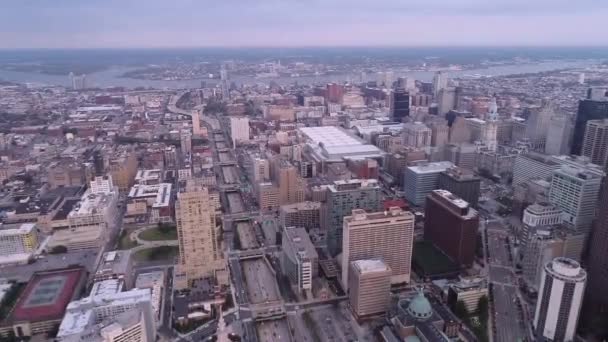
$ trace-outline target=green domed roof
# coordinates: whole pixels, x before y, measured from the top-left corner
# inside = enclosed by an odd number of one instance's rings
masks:
[[[413,335],[409,336],[404,339],[404,342],[421,342],[421,341],[417,336]]]
[[[423,291],[419,290],[415,297],[411,300],[408,306],[407,311],[411,316],[417,319],[422,319],[422,320],[430,318],[432,316],[433,312],[431,305],[424,295]]]

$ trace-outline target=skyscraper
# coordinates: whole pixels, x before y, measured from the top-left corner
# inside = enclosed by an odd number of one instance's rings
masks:
[[[392,120],[396,122],[402,122],[405,117],[409,116],[410,110],[410,95],[405,89],[401,88],[396,88],[391,95],[391,104],[390,108],[391,116]]]
[[[342,85],[335,83],[328,83],[326,87],[326,94],[327,102],[329,103],[342,104],[342,102],[344,94],[344,88]]]
[[[445,190],[434,190],[428,196],[425,211],[424,239],[432,243],[446,254],[454,261],[461,265],[469,266],[473,264],[475,253],[476,239],[479,222],[479,217],[477,211],[471,207],[467,202]]]
[[[245,117],[230,117],[230,127],[231,137],[233,141],[233,147],[236,148],[238,142],[245,142],[249,141],[249,118]]]
[[[540,289],[533,324],[538,341],[573,341],[575,336],[587,275],[578,262],[567,258],[556,258],[545,265],[541,279]]]
[[[215,210],[209,198],[208,189],[197,184],[189,179],[179,190],[175,206],[178,238],[179,244],[179,258],[175,273],[175,287],[180,289],[189,287],[193,280],[216,276],[218,272],[226,270],[219,235],[219,229],[216,225]]]
[[[544,151],[546,144],[547,134],[550,120],[554,113],[554,109],[547,101],[543,101],[542,107],[532,109],[530,114],[526,123],[525,137],[528,138],[533,149],[539,151]]]
[[[180,146],[181,152],[184,156],[185,155],[190,153],[192,149],[192,134],[188,131],[183,131],[181,132],[180,133]]]
[[[548,125],[545,147],[545,153],[551,155],[561,155],[568,154],[570,150],[570,145],[572,138],[573,129],[574,129],[571,117],[569,115],[561,114],[552,115]]]
[[[591,235],[587,261],[588,265],[589,281],[586,296],[586,307],[589,306],[594,312],[597,307],[603,311],[608,310],[608,291],[605,290],[608,288],[608,196],[608,182],[604,182],[602,189],[601,199],[598,206],[599,210]]]
[[[438,183],[439,189],[447,190],[471,204],[472,206],[476,207],[479,199],[480,193],[481,179],[470,170],[461,168],[455,166],[447,169],[439,174]]]
[[[376,259],[370,260],[360,260],[354,261],[348,265],[350,275],[348,280],[349,288],[349,303],[354,315],[359,319],[365,317],[382,314],[387,310],[390,302],[391,271],[390,267],[381,260]]]
[[[405,198],[410,202],[417,206],[424,206],[425,204],[426,197],[432,190],[437,189],[438,185],[439,174],[454,165],[450,162],[446,161],[429,163],[425,162],[418,163],[417,165],[406,167],[404,174],[404,186]]]
[[[583,142],[582,155],[589,158],[592,163],[602,166],[606,169],[608,166],[608,117],[607,119],[595,120],[589,120],[587,123]]]
[[[353,210],[352,215],[344,218],[342,258],[342,278],[343,284],[347,289],[348,285],[349,264],[354,261],[365,259],[381,259],[392,269],[391,284],[410,283],[411,261],[414,233],[414,215],[397,207],[392,207],[388,211],[372,212],[366,212],[360,209]]]
[[[361,209],[369,211],[376,211],[381,209],[381,190],[378,181],[373,179],[364,180],[360,179],[355,179],[344,181],[336,181],[327,187],[327,227],[328,231],[327,236],[328,248],[331,254],[335,256],[341,252],[342,248],[343,224],[343,218],[351,214],[353,209]]]
[[[572,142],[571,153],[577,155],[581,155],[586,125],[589,120],[603,119],[608,118],[608,88],[590,88],[587,94],[587,98],[579,101],[578,111],[576,117]]]
[[[224,64],[222,64],[220,71],[220,82],[222,97],[224,100],[228,100],[230,96],[229,82],[228,73]]]
[[[448,81],[448,77],[447,73],[440,71],[439,71],[435,73],[433,80],[433,93],[436,98],[438,97],[439,92],[447,87]]]
[[[419,148],[427,147],[431,145],[432,131],[426,125],[421,122],[408,122],[403,125],[403,135],[404,145],[407,146]]]
[[[279,200],[281,204],[290,204],[302,202],[304,201],[305,184],[299,175],[297,168],[287,160],[282,158],[278,158],[273,161],[274,165],[274,176],[279,189]]]

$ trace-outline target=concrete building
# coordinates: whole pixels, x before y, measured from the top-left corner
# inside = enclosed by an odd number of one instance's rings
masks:
[[[483,120],[476,118],[468,118],[464,120],[466,124],[470,133],[470,142],[479,142],[484,145],[485,148],[490,151],[496,151],[497,145],[497,126],[496,121],[488,120]]]
[[[344,217],[342,256],[342,281],[344,288],[348,289],[348,275],[350,263],[356,260],[367,259],[381,259],[392,269],[391,284],[409,283],[410,279],[415,220],[413,214],[396,207],[392,207],[388,211],[380,212],[366,212],[361,209],[354,209],[351,216]]]
[[[576,261],[566,258],[556,258],[545,265],[541,280],[539,295],[536,307],[533,325],[538,339],[549,341],[574,341],[587,278],[587,274]]]
[[[536,151],[544,151],[546,146],[546,140],[550,121],[556,110],[546,101],[543,101],[541,107],[531,109],[526,123],[525,137],[530,141],[532,149]]]
[[[93,293],[88,297],[72,302],[68,305],[57,335],[58,341],[77,341],[87,338],[88,333],[96,330],[95,325],[101,325],[106,328],[98,332],[102,337],[101,341],[155,341],[157,324],[154,315],[150,289],[134,289],[126,292],[109,292],[97,294]],[[125,312],[132,312],[136,316],[131,320],[119,320]],[[108,320],[115,322],[120,325],[125,323],[124,327],[108,324]],[[125,339],[118,339],[120,335]]]
[[[327,199],[326,203],[327,209],[327,222],[326,226],[328,230],[327,237],[328,248],[331,254],[335,256],[341,252],[342,248],[343,224],[343,218],[351,214],[353,209],[360,209],[374,212],[381,209],[381,189],[377,180],[365,180],[355,179],[346,181],[336,181],[327,187]]]
[[[100,282],[106,280],[115,279],[122,280],[127,288],[132,287],[132,265],[131,250],[117,250],[104,253],[101,258],[100,262],[93,276],[93,282]]]
[[[548,125],[545,149],[545,153],[549,155],[562,155],[569,154],[574,126],[571,117],[563,114],[558,114],[551,117]]]
[[[279,203],[284,204],[290,204],[302,202],[304,201],[305,189],[305,184],[303,180],[299,175],[299,173],[296,167],[288,161],[282,158],[278,158],[273,161],[273,174],[279,190]]]
[[[140,289],[150,289],[151,293],[151,302],[152,306],[155,315],[155,319],[158,323],[162,321],[161,313],[161,309],[164,298],[165,288],[165,275],[163,271],[157,271],[153,272],[143,273],[139,273],[135,281],[135,288]]]
[[[602,189],[600,201],[598,203],[598,215],[589,239],[588,255],[587,260],[588,265],[589,281],[586,293],[586,303],[587,311],[593,314],[604,311],[608,306],[608,277],[608,247],[608,182],[604,182]]]
[[[450,127],[449,138],[449,142],[453,144],[470,143],[471,141],[471,131],[467,123],[467,119],[464,117],[456,117],[451,126]]]
[[[427,201],[425,211],[424,234],[424,239],[432,243],[454,261],[460,265],[471,266],[474,262],[479,217],[477,211],[470,206],[467,202],[448,191],[444,190],[433,190],[427,197]]]
[[[433,122],[429,125],[431,130],[431,146],[436,147],[442,147],[449,143],[449,127],[446,122]]]
[[[523,215],[522,222],[526,225],[530,227],[547,226],[551,226],[558,225],[561,221],[561,211],[556,207],[549,203],[545,202],[538,202],[531,205],[527,206],[525,210]]]
[[[279,209],[279,220],[282,227],[302,227],[307,230],[321,228],[321,202],[312,202],[308,201],[306,202],[302,202],[291,204],[281,205]]]
[[[583,148],[584,136],[587,123],[589,120],[608,119],[608,88],[590,88],[585,99],[580,100],[575,120],[571,148],[571,154],[576,155],[581,155]]]
[[[599,174],[588,168],[564,165],[560,169],[553,171],[553,176],[551,182],[551,187],[549,193],[549,201],[558,207],[562,212],[562,222],[578,232],[588,232],[591,228],[594,217],[600,190],[603,174]]]
[[[602,166],[606,169],[608,166],[608,117],[607,119],[597,120],[591,120],[587,121],[583,142],[581,155],[589,158],[592,163]]]
[[[188,180],[179,190],[175,207],[179,248],[179,256],[175,271],[175,279],[174,286],[179,289],[187,288],[194,280],[214,276],[220,278],[219,273],[224,273],[226,269],[219,233],[219,228],[216,224],[215,209],[210,200],[208,190]]]
[[[90,192],[93,194],[106,194],[111,192],[115,190],[113,182],[111,176],[96,176],[90,183]]]
[[[122,149],[108,157],[108,166],[107,170],[109,175],[110,175],[115,186],[122,192],[127,192],[132,185],[136,174],[138,165],[137,156],[134,149]]]
[[[276,210],[280,206],[279,191],[279,187],[270,182],[259,183],[257,189],[258,199],[258,203],[260,210]]]
[[[559,161],[554,160],[551,156],[533,152],[520,154],[515,157],[513,172],[513,186],[523,183],[532,178],[538,178],[546,180],[551,178],[554,170],[559,169],[561,166]]]
[[[268,159],[255,156],[251,156],[251,168],[250,175],[253,181],[257,183],[258,182],[264,182],[270,180],[270,164]]]
[[[445,160],[452,162],[455,165],[462,168],[470,170],[474,170],[477,166],[477,148],[475,145],[467,143],[461,143],[457,144],[450,144],[446,146],[445,151]]]
[[[445,161],[440,162],[420,163],[414,166],[410,166],[405,169],[403,185],[404,183],[405,198],[416,206],[424,206],[427,195],[438,187],[439,174],[449,168],[454,166],[451,162]]]
[[[410,105],[411,101],[410,94],[403,88],[396,88],[391,92],[390,101],[390,112],[392,121],[402,123],[404,119],[410,115]]]
[[[448,289],[447,302],[453,307],[458,302],[463,302],[469,313],[477,313],[480,307],[478,306],[480,298],[484,297],[488,297],[488,288],[486,280],[482,278],[461,278],[458,282],[450,284]]]
[[[21,224],[16,224],[0,225],[0,265],[5,264],[26,264],[34,255],[40,244],[38,231],[35,223],[25,223]]]
[[[340,128],[332,126],[322,126],[320,127],[306,127],[298,128],[298,132],[306,142],[303,151],[306,154],[314,161],[318,163],[343,162],[345,158],[350,159],[375,158],[381,158],[384,153],[377,147],[367,143]]]
[[[416,161],[421,161],[426,160],[426,155],[423,149],[419,149],[411,147],[405,147],[397,152],[393,153],[387,155],[385,166],[385,170],[393,177],[397,185],[402,185],[403,179],[403,174],[406,167],[412,163]]]
[[[358,319],[384,314],[388,308],[390,297],[391,275],[391,268],[381,260],[357,260],[352,262],[347,266],[350,268],[348,281],[349,287],[348,295],[350,307],[354,315]]]
[[[128,193],[126,206],[125,219],[128,222],[132,217],[137,222],[142,216],[150,223],[156,223],[163,222],[168,223],[173,221],[172,214],[173,214],[172,187],[172,183],[160,183],[156,184],[135,184]]]
[[[408,122],[403,125],[403,135],[404,145],[417,148],[422,148],[427,147],[431,145],[432,132],[431,129],[421,122]]]
[[[185,155],[191,153],[192,149],[192,134],[188,131],[184,131],[186,130],[180,132],[180,148],[182,155]]]
[[[233,143],[233,147],[236,147],[238,143],[243,142],[247,142],[250,140],[249,135],[249,117],[230,117],[230,133]]]
[[[438,188],[441,189],[447,190],[471,204],[472,206],[476,207],[479,199],[480,193],[481,179],[470,170],[458,167],[455,166],[447,169],[439,174],[438,184]]]
[[[536,291],[539,289],[543,267],[549,262],[555,258],[560,257],[566,257],[575,260],[580,260],[585,242],[585,234],[576,234],[563,230],[544,227],[530,227],[527,240],[522,246],[522,260],[521,262],[524,282],[529,289]]]
[[[283,232],[282,244],[281,265],[282,272],[289,277],[292,283],[296,284],[299,290],[304,291],[308,291],[312,290],[312,280],[318,276],[318,255],[314,246],[311,241],[305,228],[286,227]]]

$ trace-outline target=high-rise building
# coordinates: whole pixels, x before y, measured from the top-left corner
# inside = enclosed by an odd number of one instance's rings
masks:
[[[449,139],[449,128],[446,121],[441,122],[433,122],[430,124],[431,132],[431,146],[436,147],[443,147],[448,143]]]
[[[475,255],[476,239],[479,222],[479,217],[477,211],[470,206],[467,202],[445,190],[434,190],[428,196],[425,211],[424,239],[432,243],[441,250],[454,261],[461,265],[469,266],[473,264]]]
[[[35,223],[24,223],[20,224],[5,224],[0,227],[0,264],[9,263],[21,263],[26,264],[39,246],[38,232]]]
[[[598,205],[599,211],[589,241],[589,248],[587,260],[588,265],[589,281],[586,297],[586,307],[589,306],[592,311],[606,311],[608,308],[608,291],[605,290],[608,288],[608,240],[608,182],[604,182],[601,195],[601,199]]]
[[[292,283],[296,284],[299,289],[303,291],[312,289],[312,280],[317,277],[318,271],[318,255],[314,246],[305,228],[287,227],[283,230],[282,244],[281,267],[284,274],[288,276]]]
[[[496,150],[498,142],[497,139],[497,121],[489,120],[483,120],[476,118],[469,118],[465,119],[470,135],[471,142],[480,142],[485,146],[487,150],[494,151]]]
[[[459,116],[455,118],[450,128],[449,135],[449,142],[453,144],[470,143],[471,139],[471,131],[467,122],[467,118]]]
[[[349,288],[348,294],[350,307],[357,319],[384,314],[388,308],[390,299],[391,275],[391,268],[380,259],[373,260],[359,260],[351,262],[348,266],[350,271],[348,280]]]
[[[403,125],[403,135],[404,145],[417,148],[422,148],[427,147],[431,145],[431,140],[432,134],[431,130],[426,125],[421,122],[408,122]]]
[[[522,243],[522,257],[521,262],[523,279],[529,289],[538,291],[541,279],[542,271],[546,263],[558,257],[566,257],[575,260],[581,260],[581,256],[585,242],[585,235],[573,233],[562,229],[538,226],[536,227],[527,227],[528,232],[525,243]]]
[[[544,101],[541,107],[531,109],[530,114],[526,123],[525,137],[528,139],[531,144],[532,149],[539,151],[544,151],[550,121],[555,111],[553,107],[546,101]]]
[[[225,263],[219,233],[219,229],[216,225],[215,209],[210,201],[208,189],[197,184],[193,181],[188,180],[179,190],[175,207],[178,239],[179,243],[179,257],[175,272],[175,288],[187,288],[195,280],[219,275],[217,273],[225,271]]]
[[[481,179],[470,170],[461,168],[456,166],[447,169],[439,174],[438,184],[438,188],[446,190],[463,199],[475,207],[477,206],[480,194]]]
[[[327,209],[327,222],[326,226],[328,230],[327,236],[328,248],[331,254],[334,256],[340,253],[342,249],[343,223],[343,218],[351,214],[353,209],[361,209],[369,211],[376,211],[381,209],[381,189],[377,180],[371,179],[366,180],[354,179],[353,180],[337,181],[327,187],[327,199],[326,203]]]
[[[433,87],[433,93],[436,99],[438,96],[440,91],[446,88],[447,88],[448,82],[448,74],[442,71],[439,71],[435,73],[433,80],[432,89]]]
[[[438,107],[438,114],[442,116],[452,110],[456,108],[456,104],[457,96],[456,88],[452,87],[442,89],[437,92],[437,97],[436,99]]]
[[[595,120],[589,120],[587,123],[583,143],[582,151],[581,155],[589,158],[592,163],[599,165],[605,168],[608,168],[608,117],[607,119]]]
[[[238,142],[249,142],[249,117],[230,117],[230,128],[231,136],[233,143],[233,147],[236,148]]]
[[[282,158],[278,158],[273,161],[274,170],[274,174],[279,190],[279,200],[281,204],[290,204],[302,202],[304,201],[305,189],[305,184],[300,176],[296,167],[287,160]]]
[[[227,101],[230,97],[229,80],[229,79],[227,70],[225,65],[223,63],[220,70],[220,82],[222,98]]]
[[[366,212],[360,209],[353,210],[352,215],[344,218],[342,257],[342,281],[345,288],[349,287],[348,280],[349,264],[354,261],[365,259],[381,259],[392,269],[391,284],[410,283],[411,263],[415,222],[414,215],[397,207],[393,207],[383,212]]]
[[[586,271],[582,269],[579,263],[571,259],[565,258],[556,258],[545,265],[541,279],[540,289],[533,324],[538,341],[574,341],[587,277]]]
[[[279,211],[279,220],[282,227],[304,227],[307,231],[311,229],[317,229],[321,227],[321,213],[322,211],[320,202],[302,202],[291,204],[281,205]]]
[[[410,95],[405,89],[401,88],[396,88],[391,94],[390,111],[392,120],[396,122],[403,122],[404,118],[409,116],[410,112]]]
[[[574,127],[570,116],[563,114],[558,114],[551,117],[548,126],[545,147],[545,153],[549,155],[562,155],[570,153],[570,146]]]
[[[456,144],[450,144],[446,146],[445,153],[445,159],[451,162],[457,166],[466,169],[470,170],[474,170],[477,165],[477,149],[475,145],[467,143],[460,143]]]
[[[180,133],[180,143],[181,153],[184,155],[191,153],[192,149],[192,134],[188,131],[183,131],[181,132]]]
[[[552,177],[553,171],[560,168],[561,164],[550,156],[534,152],[518,154],[515,158],[513,172],[513,180],[512,184],[515,186],[523,183],[533,178],[538,178],[546,180],[550,179]]]
[[[553,171],[549,196],[549,201],[558,207],[562,212],[562,222],[578,232],[588,232],[595,217],[595,212],[603,175],[592,171],[586,168],[568,165],[564,165],[559,169]]]
[[[403,182],[404,186],[405,198],[416,206],[424,206],[427,195],[438,187],[439,174],[454,165],[450,162],[444,161],[442,162],[420,163],[414,166],[410,166],[405,169]]]
[[[586,125],[589,120],[595,120],[608,118],[608,88],[589,88],[586,99],[580,100],[574,126],[574,131],[572,140],[571,153],[575,155],[580,155],[583,149],[583,143]]]
[[[342,85],[334,83],[328,83],[326,87],[326,92],[327,102],[332,103],[338,104],[342,104],[344,93],[344,88]]]

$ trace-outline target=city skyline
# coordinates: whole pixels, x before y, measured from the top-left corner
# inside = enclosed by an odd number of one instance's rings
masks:
[[[97,48],[224,47],[377,46],[608,46],[608,40],[599,29],[608,16],[608,3],[590,0],[576,2],[538,0],[533,2],[496,0],[490,3],[478,0],[451,2],[443,0],[402,2],[393,0],[384,0],[373,4],[358,0],[353,1],[337,0],[322,2],[317,0],[285,2],[273,1],[256,1],[245,3],[233,0],[210,4],[189,0],[167,1],[90,1],[84,4],[69,0],[50,2],[8,0],[0,5],[0,48]]]

